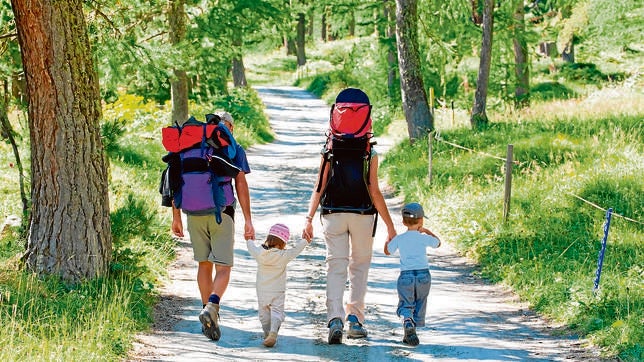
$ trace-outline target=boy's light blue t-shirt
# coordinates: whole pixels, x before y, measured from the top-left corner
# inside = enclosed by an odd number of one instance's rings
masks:
[[[391,255],[397,250],[399,251],[400,259],[400,271],[427,269],[429,266],[426,253],[426,247],[438,248],[440,242],[437,238],[427,234],[421,233],[415,230],[410,230],[393,238],[388,245],[388,250]]]

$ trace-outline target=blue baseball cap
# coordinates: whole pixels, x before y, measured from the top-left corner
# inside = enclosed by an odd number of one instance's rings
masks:
[[[419,218],[427,218],[424,213],[423,206],[418,203],[409,203],[404,206],[402,210],[402,216],[405,217],[418,219]]]

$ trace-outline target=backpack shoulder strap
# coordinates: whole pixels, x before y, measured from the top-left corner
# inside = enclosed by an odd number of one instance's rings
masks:
[[[320,169],[319,178],[317,184],[316,192],[318,192],[319,193],[322,189],[322,183],[326,169],[327,165],[328,164],[332,162],[333,156],[332,150],[328,147],[328,143],[332,140],[329,138],[326,145],[325,144],[324,150],[322,154],[323,161]],[[329,178],[327,176],[327,183],[329,182]]]

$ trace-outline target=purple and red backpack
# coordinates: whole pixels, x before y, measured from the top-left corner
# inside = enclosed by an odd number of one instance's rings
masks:
[[[242,171],[233,162],[237,148],[235,139],[217,115],[207,114],[205,122],[201,122],[192,117],[183,125],[173,125],[162,129],[162,142],[168,154],[161,159],[168,164],[162,175],[160,190],[162,197],[162,205],[171,206],[174,201],[174,206],[181,209],[188,214],[215,214],[217,222],[221,223],[221,212],[228,204],[222,187]]]

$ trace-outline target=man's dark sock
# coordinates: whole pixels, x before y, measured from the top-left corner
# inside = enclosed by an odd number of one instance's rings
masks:
[[[215,304],[219,304],[220,300],[220,298],[219,296],[215,294],[211,294],[208,301]]]

